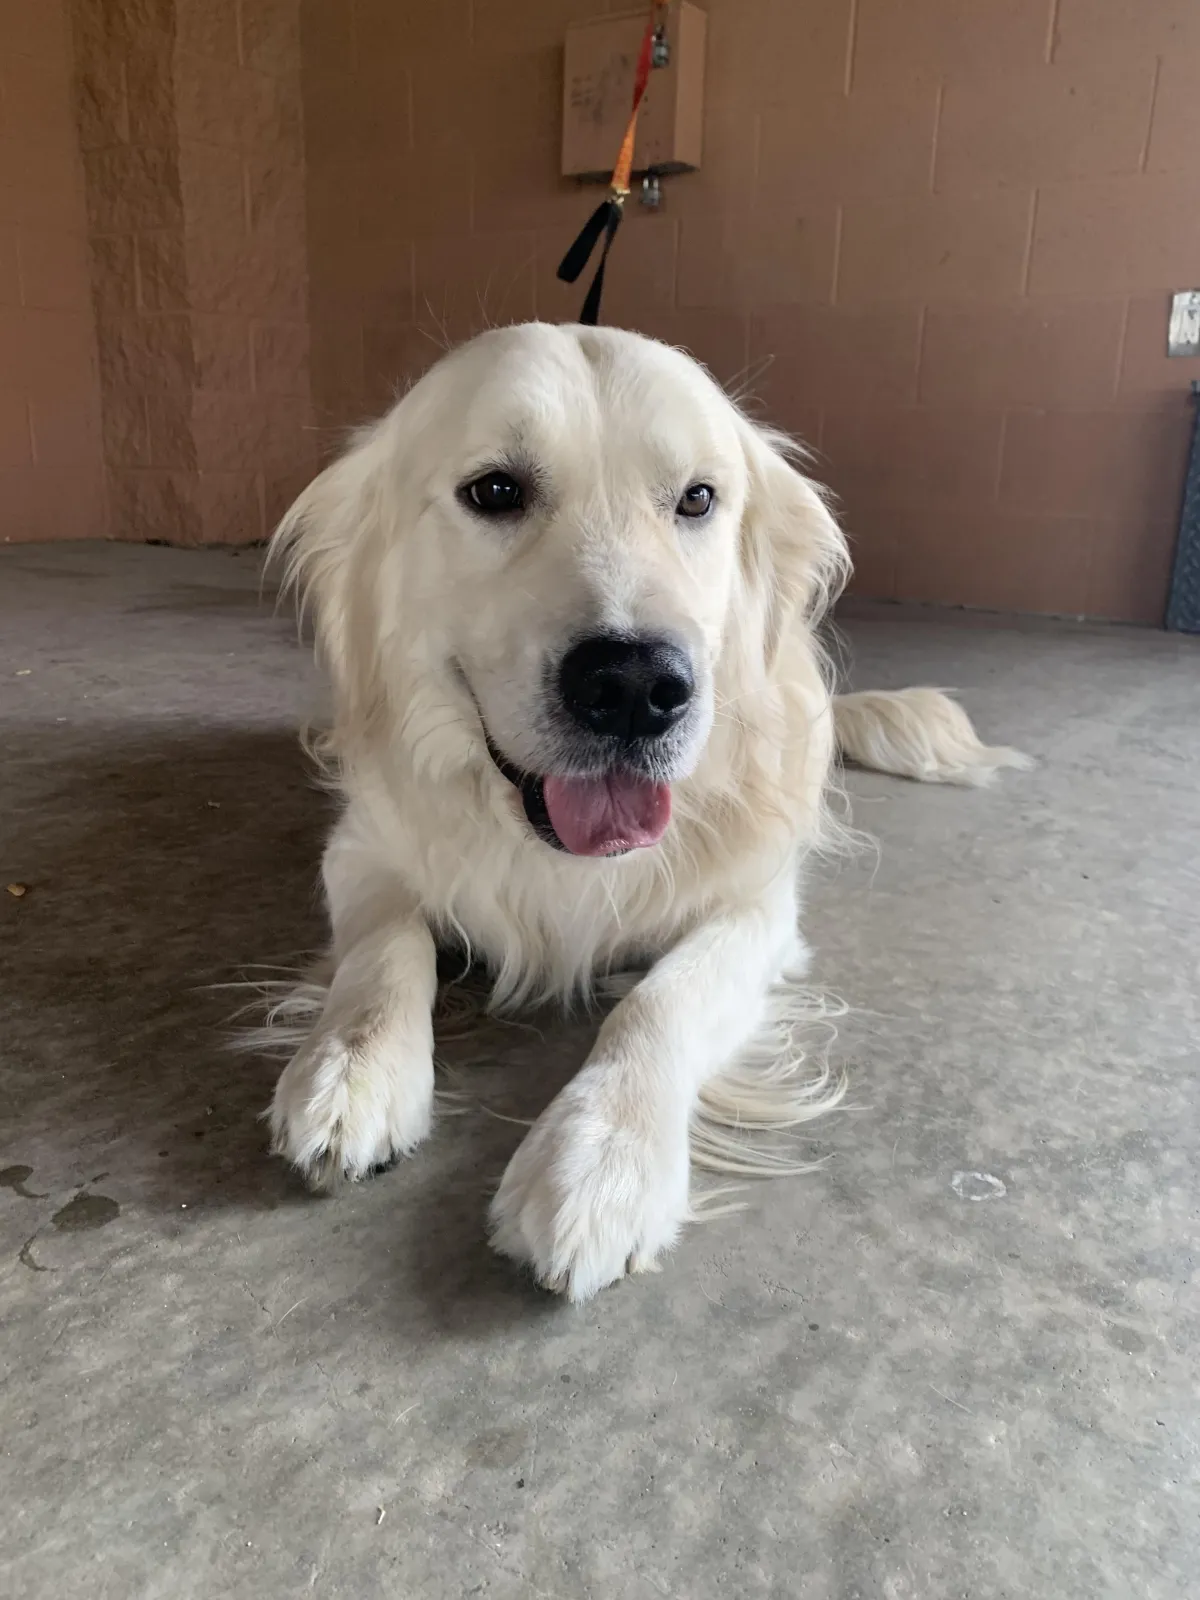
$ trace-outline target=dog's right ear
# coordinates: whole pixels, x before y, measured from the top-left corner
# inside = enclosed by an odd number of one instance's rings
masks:
[[[281,564],[284,588],[295,592],[302,617],[311,617],[315,629],[318,658],[330,674],[335,700],[335,740],[340,755],[359,739],[381,710],[386,676],[380,671],[381,628],[380,591],[389,549],[389,520],[395,514],[386,494],[389,418],[359,431],[343,454],[312,481],[285,514],[272,540],[267,562]]]

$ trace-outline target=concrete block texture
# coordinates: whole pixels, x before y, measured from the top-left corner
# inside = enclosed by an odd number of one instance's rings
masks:
[[[107,530],[102,459],[101,399],[88,253],[88,221],[66,16],[61,0],[40,0],[39,5],[0,4],[0,542],[101,536]]]
[[[702,168],[666,181],[658,215],[632,204],[610,265],[605,318],[687,346],[772,420],[804,436],[851,520],[861,594],[896,599],[928,575],[931,599],[1147,621],[1161,619],[1195,361],[1165,357],[1169,294],[1195,285],[1200,236],[1192,167],[1199,127],[1200,24],[1192,0],[832,0],[710,0]],[[87,531],[133,536],[103,505],[108,471],[252,470],[262,511],[241,536],[263,538],[283,484],[301,480],[346,425],[368,417],[425,368],[441,346],[496,321],[574,318],[583,294],[558,282],[554,269],[598,193],[558,176],[562,44],[567,25],[622,6],[624,0],[451,0],[435,7],[381,0],[51,0],[32,8],[5,0],[0,18],[0,313],[47,332],[43,374],[65,338],[42,314],[91,319],[92,356],[56,371],[60,386],[85,391],[100,422],[47,425],[42,434],[94,452],[83,470],[96,498]],[[193,396],[150,421],[151,399],[183,383]],[[34,408],[27,382],[0,372],[12,409]],[[25,511],[0,511],[5,537],[31,537]],[[20,465],[49,483],[49,463]],[[938,549],[954,551],[935,583]],[[241,397],[223,411],[206,394]]]
[[[651,217],[632,204],[610,266],[606,318],[688,344],[723,380],[750,387],[762,415],[806,436],[846,512],[857,556],[859,593],[956,603],[1160,621],[1182,475],[1188,384],[1200,365],[1164,357],[1168,292],[1190,285],[1200,247],[1190,189],[1200,35],[1189,0],[977,0],[838,0],[816,7],[771,0],[710,0],[704,158],[700,172],[666,181],[663,212]],[[555,265],[594,198],[555,175],[557,54],[566,24],[602,6],[480,1],[425,27],[415,9],[307,0],[302,17],[315,410],[332,422],[354,421],[429,363],[429,343],[502,319],[575,316],[582,294],[555,281]]]
[[[301,104],[299,5],[288,0],[130,0],[120,5],[72,0],[77,118],[85,179],[93,302],[99,331],[103,447],[113,536],[181,543],[251,543],[269,534],[266,507],[281,479],[301,483],[314,467],[308,364],[305,175]]]

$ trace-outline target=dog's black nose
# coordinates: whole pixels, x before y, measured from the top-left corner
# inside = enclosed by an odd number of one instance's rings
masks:
[[[606,636],[585,638],[564,656],[559,673],[559,687],[564,706],[576,722],[593,733],[630,740],[660,737],[678,722],[686,711],[695,688],[689,656],[677,645],[663,639],[635,640]]]

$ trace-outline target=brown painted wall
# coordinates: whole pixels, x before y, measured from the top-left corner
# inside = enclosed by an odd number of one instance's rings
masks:
[[[303,142],[300,93],[299,0],[72,0],[77,87],[101,372],[104,451],[113,537],[178,543],[247,542],[262,539],[312,470],[315,458],[309,393]]]
[[[102,536],[105,528],[95,331],[90,298],[83,185],[73,116],[69,35],[61,0],[0,0],[0,536],[4,541]]]
[[[726,379],[750,371],[765,413],[817,444],[855,542],[860,594],[1158,622],[1166,592],[1189,422],[1186,390],[1200,363],[1165,359],[1167,293],[1200,281],[1200,217],[1193,166],[1200,135],[1200,9],[1193,0],[707,0],[710,28],[704,170],[669,182],[663,214],[632,213],[615,251],[605,317],[688,345]],[[603,0],[303,1],[314,398],[322,421],[344,423],[377,408],[450,339],[492,320],[572,317],[581,296],[555,283],[553,266],[595,197],[557,179],[561,43],[568,22],[604,11]]]
[[[692,347],[725,380],[748,375],[764,412],[816,445],[855,542],[860,594],[1159,621],[1168,578],[1188,426],[1187,385],[1200,363],[1164,357],[1167,294],[1200,279],[1200,215],[1191,168],[1199,135],[1200,7],[1188,0],[711,0],[704,170],[668,181],[661,215],[631,207],[610,271],[606,317]],[[494,320],[573,317],[581,295],[556,283],[554,266],[596,195],[558,177],[562,38],[567,24],[604,9],[600,0],[69,0],[70,27],[60,0],[0,0],[0,534],[7,538],[82,536],[245,542],[263,537],[317,458],[313,416],[328,432],[377,410],[447,342]]]
[[[9,540],[98,536],[186,543],[260,541],[312,471],[316,460],[308,367],[308,288],[298,0],[0,0],[0,535]]]

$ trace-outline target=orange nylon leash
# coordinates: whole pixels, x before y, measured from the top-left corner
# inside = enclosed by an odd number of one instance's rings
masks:
[[[659,4],[654,4],[642,41],[636,66],[631,113],[613,171],[610,186],[611,197],[622,201],[629,194],[638,114],[649,80],[654,41],[658,26]]]
[[[563,258],[557,270],[558,279],[573,284],[584,270],[601,236],[604,240],[599,263],[580,314],[579,323],[593,326],[597,322],[608,254],[622,218],[624,204],[630,190],[638,114],[650,78],[655,40],[660,28],[660,15],[666,7],[658,0],[652,6],[636,63],[631,112],[611,177],[608,197],[596,208]]]

